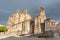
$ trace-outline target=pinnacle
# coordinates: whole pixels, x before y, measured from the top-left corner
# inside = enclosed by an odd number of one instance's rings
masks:
[[[19,7],[16,11],[17,13],[21,12],[19,11],[20,9]]]
[[[25,8],[23,12],[25,14],[27,14],[27,8]]]

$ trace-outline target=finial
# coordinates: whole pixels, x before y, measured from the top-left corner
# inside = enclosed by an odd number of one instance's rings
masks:
[[[45,11],[44,7],[40,7],[40,11],[41,13],[44,9]]]
[[[17,13],[21,12],[19,11],[20,9],[19,7],[16,11]]]
[[[25,8],[23,12],[25,14],[27,14],[27,8]]]

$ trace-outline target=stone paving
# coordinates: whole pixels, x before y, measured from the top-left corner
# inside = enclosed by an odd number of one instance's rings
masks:
[[[35,36],[37,35],[33,36],[20,36],[16,35],[4,34],[5,35],[0,34],[0,40],[60,40],[60,36],[59,38],[58,35],[56,37],[52,38],[42,38]]]
[[[60,40],[60,38],[41,38],[29,37],[16,37],[12,36],[4,39],[0,39],[1,40]]]

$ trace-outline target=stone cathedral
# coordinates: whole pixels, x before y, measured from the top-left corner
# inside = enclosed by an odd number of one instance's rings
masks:
[[[39,34],[44,32],[43,28],[44,24],[44,20],[46,19],[45,10],[42,6],[40,9],[40,15],[33,18],[31,16],[27,11],[27,9],[26,7],[22,13],[18,10],[20,9],[17,9],[15,13],[10,16],[9,17],[7,23],[8,32],[6,33],[10,34],[19,35],[27,34],[25,35],[35,34]]]

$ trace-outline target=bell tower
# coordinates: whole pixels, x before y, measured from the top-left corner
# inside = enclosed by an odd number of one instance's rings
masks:
[[[45,18],[46,20],[45,10],[42,6],[40,9],[40,15],[41,23],[44,23]]]

